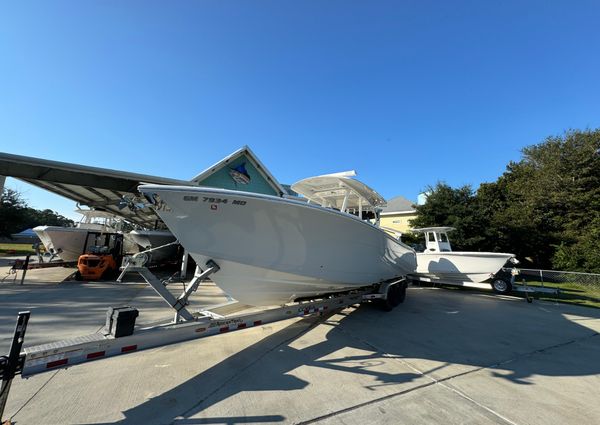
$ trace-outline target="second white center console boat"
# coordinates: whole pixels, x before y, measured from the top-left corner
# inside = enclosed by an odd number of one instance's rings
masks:
[[[482,282],[493,277],[508,261],[516,256],[510,253],[474,252],[452,251],[447,233],[456,229],[449,227],[429,227],[412,230],[416,232],[423,233],[425,237],[425,251],[417,253],[417,275],[439,280],[459,282]]]

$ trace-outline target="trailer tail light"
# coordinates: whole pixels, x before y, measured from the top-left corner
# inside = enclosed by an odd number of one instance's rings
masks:
[[[64,358],[64,359],[54,361],[46,363],[46,369],[49,369],[67,364],[68,362],[68,358]]]
[[[137,350],[138,345],[132,345],[128,346],[125,346],[121,348],[121,353],[124,353],[133,351]]]

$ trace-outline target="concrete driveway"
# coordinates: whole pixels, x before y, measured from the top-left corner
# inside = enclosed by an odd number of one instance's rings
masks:
[[[122,424],[353,423],[548,424],[600,424],[600,310],[541,302],[529,304],[520,299],[438,288],[410,288],[405,303],[388,314],[366,303],[322,318],[293,319],[250,329],[93,362],[14,381],[5,416],[20,424]],[[105,306],[126,303],[146,309],[147,320],[169,313],[150,288],[135,284],[119,286],[99,283],[87,287],[65,284],[26,293],[0,286],[0,329],[3,337],[11,333],[19,303],[36,303],[28,333],[30,345],[96,331],[103,322]],[[214,287],[208,286],[195,295],[196,301],[205,304],[221,302],[223,295]],[[70,300],[54,306],[53,301]],[[7,350],[4,338],[1,352]]]

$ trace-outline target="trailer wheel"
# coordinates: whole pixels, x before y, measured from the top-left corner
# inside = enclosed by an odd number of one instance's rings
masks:
[[[405,287],[401,288],[401,284],[394,284],[396,285],[391,285],[388,289],[387,295],[386,299],[380,300],[380,305],[383,310],[388,312],[390,311],[404,301],[406,289]]]
[[[391,302],[389,298],[384,300],[379,300],[379,304],[381,309],[386,312],[392,311],[394,307]]]
[[[512,285],[508,280],[499,278],[494,278],[491,283],[492,288],[495,293],[502,294],[507,294],[511,292],[512,290]]]
[[[401,283],[397,285],[398,287],[399,296],[398,299],[398,304],[402,303],[405,301],[407,288],[407,283]]]

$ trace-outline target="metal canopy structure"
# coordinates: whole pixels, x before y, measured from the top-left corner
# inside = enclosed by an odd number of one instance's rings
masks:
[[[138,195],[137,186],[147,183],[173,185],[196,186],[195,182],[127,172],[48,160],[5,153],[0,153],[0,176],[9,176],[26,182],[72,200],[78,203],[95,209],[109,212],[122,217],[134,224],[148,228],[154,227],[155,223],[161,219],[149,207],[137,208],[133,206]]]
[[[141,174],[23,156],[0,152],[0,193],[3,186],[5,176],[12,177],[70,199],[81,205],[120,216],[132,223],[145,228],[154,228],[157,222],[163,223],[151,208],[140,206],[135,207],[136,201],[140,199],[137,187],[143,184],[158,184],[184,186],[203,186],[227,188],[252,192],[266,193],[281,196],[288,193],[248,147],[244,146],[210,167],[189,181]],[[228,172],[230,164],[242,160],[247,161],[249,170],[253,172],[255,177],[250,184],[239,187],[233,181]]]

